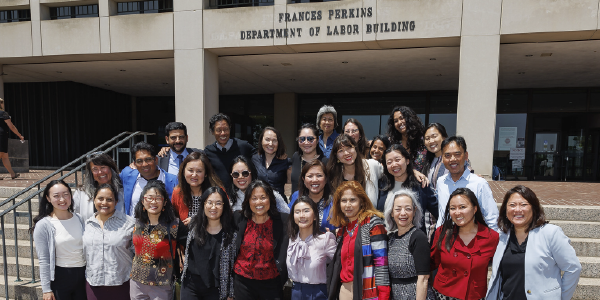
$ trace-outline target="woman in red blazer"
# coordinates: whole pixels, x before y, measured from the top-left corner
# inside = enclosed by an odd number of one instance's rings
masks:
[[[210,162],[206,154],[199,152],[191,152],[183,161],[179,169],[178,180],[179,182],[173,193],[171,201],[181,221],[187,226],[195,214],[203,210],[199,199],[203,192],[212,186],[217,186],[222,188],[223,186],[219,178],[214,171]]]
[[[475,194],[469,188],[459,188],[450,195],[450,199],[445,210],[443,225],[436,230],[434,242],[431,250],[431,267],[438,270],[433,286],[437,299],[450,300],[454,299],[471,300],[484,299],[487,291],[487,275],[489,263],[492,259],[499,240],[499,234],[488,228],[482,214]]]

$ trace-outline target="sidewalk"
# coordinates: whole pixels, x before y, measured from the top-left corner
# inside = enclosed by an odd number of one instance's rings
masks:
[[[511,188],[519,184],[524,185],[532,189],[537,195],[543,205],[563,205],[586,206],[600,206],[600,183],[568,182],[548,182],[526,181],[488,181],[493,192],[495,200],[499,203],[501,203],[506,192]],[[0,189],[7,190],[1,188],[11,188],[16,193],[19,188],[24,188],[32,184],[53,172],[50,170],[30,170],[30,173],[21,173],[21,177],[11,181],[9,174],[4,174],[0,175],[5,180],[0,180]],[[75,183],[75,179],[72,174],[66,181],[68,183]],[[291,185],[286,185],[286,193],[289,198]],[[48,181],[41,185],[42,190]],[[2,195],[1,197],[7,197],[11,195]],[[54,176],[52,180],[61,176]],[[79,177],[79,183],[81,183],[81,177]]]

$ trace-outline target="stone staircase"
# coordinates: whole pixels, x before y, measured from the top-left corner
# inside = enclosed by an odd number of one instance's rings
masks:
[[[600,300],[600,206],[579,207],[575,206],[544,206],[546,217],[553,224],[560,226],[570,239],[582,265],[581,277],[573,299],[590,300],[596,299]],[[4,274],[3,259],[0,259],[0,300],[4,299],[4,276],[8,274],[9,299],[42,299],[37,255],[34,250],[34,268],[36,283],[30,283],[32,274],[31,261],[31,254],[29,245],[28,218],[24,217],[17,217],[17,229],[19,260],[20,282],[16,282],[16,264],[14,238],[14,227],[13,216],[10,214],[5,217],[5,236],[7,247],[7,274]],[[37,214],[38,206],[37,200],[33,200],[32,207],[35,216]],[[26,211],[26,205],[17,211]],[[0,247],[2,246],[0,239]]]

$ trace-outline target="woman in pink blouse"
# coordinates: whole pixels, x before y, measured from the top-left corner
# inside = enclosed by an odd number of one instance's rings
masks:
[[[289,223],[288,227],[290,240],[287,250],[287,256],[286,260],[289,278],[293,281],[292,296],[292,300],[323,300],[327,299],[326,272],[326,266],[332,259],[336,249],[336,242],[334,234],[328,231],[324,233],[320,232],[317,204],[306,196],[301,196],[293,205],[290,212],[294,218],[289,218]]]

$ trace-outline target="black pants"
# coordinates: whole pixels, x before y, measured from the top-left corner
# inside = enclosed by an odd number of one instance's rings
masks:
[[[85,267],[63,268],[64,267],[55,266],[55,272],[54,281],[51,282],[51,288],[56,300],[87,300],[86,290]]]
[[[259,280],[249,279],[236,274],[235,277],[234,292],[235,300],[282,300],[283,295],[280,276],[273,279],[265,280]]]
[[[181,293],[180,298],[186,300],[190,299],[205,300],[219,300],[220,294],[219,288],[217,287],[206,288],[206,286],[202,283],[202,279],[198,276],[188,273],[183,281],[181,289]]]

